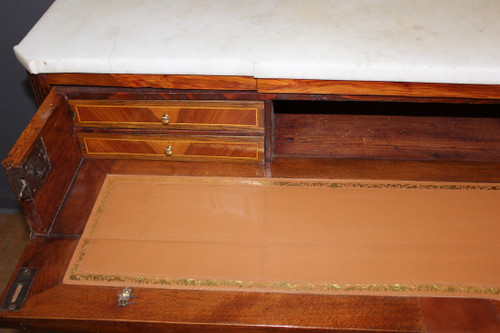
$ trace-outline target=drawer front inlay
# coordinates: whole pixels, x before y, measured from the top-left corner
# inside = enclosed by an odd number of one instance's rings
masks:
[[[240,102],[226,101],[122,101],[97,100],[73,100],[68,102],[75,115],[75,126],[86,127],[157,128],[208,129],[222,129],[263,130],[263,114],[264,106],[263,102],[244,101]]]
[[[203,137],[137,136],[127,136],[105,135],[79,134],[79,138],[85,156],[89,157],[104,158],[154,159],[157,160],[222,160],[248,162],[259,162],[263,161],[263,149],[264,144],[262,138],[231,138]]]

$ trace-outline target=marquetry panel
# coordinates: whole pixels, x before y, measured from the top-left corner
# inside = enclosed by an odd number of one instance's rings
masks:
[[[106,127],[129,128],[153,128],[176,129],[222,129],[263,131],[263,124],[264,102],[255,101],[137,101],[88,100],[69,100],[70,109],[75,113],[75,125],[82,127]]]
[[[236,162],[259,163],[263,162],[264,145],[263,137],[218,137],[176,136],[160,136],[122,135],[110,134],[106,135],[100,134],[79,133],[78,137],[84,156],[95,158],[116,158],[135,159],[200,161],[219,161]]]

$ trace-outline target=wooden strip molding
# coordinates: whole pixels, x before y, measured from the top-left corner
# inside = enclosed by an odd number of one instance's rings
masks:
[[[178,75],[148,74],[99,74],[77,73],[53,73],[49,74],[40,74],[48,85],[104,86],[112,87],[157,88],[171,89],[256,91],[264,93],[325,94],[363,96],[396,96],[430,98],[440,97],[447,98],[500,99],[500,85],[476,84],[458,84],[436,83],[366,81],[295,79],[258,79],[246,76]]]
[[[316,94],[350,95],[363,96],[387,96],[461,98],[486,99],[500,99],[500,85],[474,84],[419,83],[409,82],[355,81],[296,79],[258,79],[246,76],[178,75],[148,74],[100,74],[78,73],[53,73],[49,74],[41,74],[48,85],[104,86],[115,87],[143,87],[173,89],[184,89],[257,91],[261,93],[283,93]]]
[[[310,94],[360,95],[393,96],[420,97],[474,98],[482,99],[500,99],[500,85],[457,84],[423,83],[397,82],[357,81],[344,81],[289,79],[257,79],[258,92],[265,93],[287,93]]]
[[[257,90],[256,80],[252,77],[240,76],[216,76],[194,75],[169,75],[147,74],[94,74],[72,73],[60,73],[56,74],[45,74],[45,79],[49,85],[67,85],[90,86],[130,87],[138,88],[143,87],[173,89],[191,89],[195,90],[199,89],[228,90]]]

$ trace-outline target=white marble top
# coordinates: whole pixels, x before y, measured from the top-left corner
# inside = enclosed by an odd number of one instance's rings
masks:
[[[429,82],[500,84],[500,0],[205,0],[57,0],[22,42],[14,48],[19,61],[32,73],[59,73],[64,72],[103,73],[237,75],[272,78]]]

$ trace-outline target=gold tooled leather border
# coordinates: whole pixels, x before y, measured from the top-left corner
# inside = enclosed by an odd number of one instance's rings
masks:
[[[347,284],[325,283],[318,284],[304,283],[293,283],[284,281],[266,282],[243,281],[237,280],[196,279],[187,278],[179,279],[166,278],[134,277],[115,275],[80,273],[79,267],[85,256],[86,250],[90,243],[90,239],[104,211],[108,195],[111,188],[116,182],[133,181],[175,184],[183,183],[214,184],[236,184],[260,186],[289,186],[325,188],[370,189],[434,190],[463,190],[500,191],[500,185],[482,184],[415,182],[392,182],[384,183],[364,181],[316,180],[290,179],[234,178],[212,177],[208,178],[202,177],[139,176],[108,175],[105,182],[103,195],[98,205],[95,209],[95,214],[87,236],[81,239],[82,245],[76,261],[69,272],[68,279],[76,283],[80,281],[89,281],[99,283],[115,283],[169,287],[216,288],[225,288],[249,290],[254,289],[263,289],[281,291],[338,292],[366,292],[375,293],[379,292],[412,293],[438,293],[452,296],[457,294],[495,296],[500,294],[500,287],[486,286],[459,286],[439,284]]]

